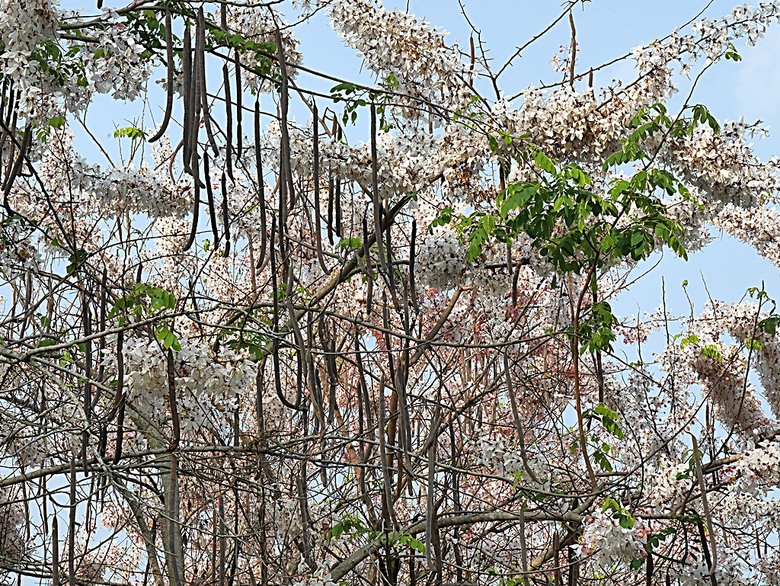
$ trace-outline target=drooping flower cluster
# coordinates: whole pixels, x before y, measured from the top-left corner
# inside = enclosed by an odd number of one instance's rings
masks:
[[[95,44],[91,44],[85,52],[83,61],[90,85],[97,93],[109,94],[116,100],[135,100],[142,92],[145,84],[151,75],[152,71],[150,60],[144,57],[145,48],[129,35],[126,26],[119,23],[107,25],[99,34]]]
[[[621,525],[619,518],[609,509],[605,511],[597,508],[585,523],[581,540],[581,552],[583,556],[591,558],[597,567],[609,568],[617,564],[624,564],[646,555],[645,547],[649,531],[644,525],[640,519],[634,519],[631,527]]]
[[[285,62],[289,68],[288,75],[293,78],[297,72],[294,66],[302,62],[302,56],[298,49],[299,41],[295,38],[293,28],[283,21],[281,14],[265,3],[250,4],[244,5],[232,5],[227,8],[227,24],[229,32],[240,35],[246,41],[257,43],[278,43],[278,38],[282,40]],[[265,93],[273,87],[273,81],[267,76],[262,76],[253,72],[259,69],[264,69],[260,61],[268,57],[253,50],[241,51],[241,61],[243,69],[243,81],[244,87],[256,93]]]
[[[411,116],[421,116],[429,108],[437,108],[436,104],[446,104],[445,108],[454,110],[468,106],[473,93],[469,86],[473,73],[460,59],[455,48],[449,47],[444,43],[444,34],[436,31],[413,15],[397,10],[389,10],[374,0],[336,0],[328,4],[328,9],[334,29],[344,38],[345,43],[357,50],[367,66],[383,78],[388,87],[411,109],[406,112]]]
[[[174,376],[173,382],[176,390],[182,432],[196,432],[202,427],[220,429],[227,424],[228,413],[236,407],[237,396],[253,384],[255,375],[251,363],[225,348],[216,356],[210,348],[184,341],[181,350],[175,353]],[[156,341],[151,342],[138,338],[129,338],[125,343],[125,378],[128,396],[140,416],[162,423],[170,416],[168,399],[170,382],[165,352]]]
[[[54,44],[57,27],[58,10],[50,0],[33,0],[26,2],[15,0],[4,0],[0,6],[0,70],[3,76],[14,80],[18,91],[17,106],[20,118],[34,122],[48,119],[57,113],[57,98],[60,84],[54,79],[46,68],[46,54],[44,50],[44,43]]]
[[[778,346],[774,337],[767,334],[758,324],[766,317],[758,314],[758,307],[749,304],[729,305],[716,303],[693,323],[687,336],[668,346],[660,357],[665,369],[671,369],[684,376],[681,367],[689,368],[702,385],[703,396],[715,404],[718,417],[723,424],[749,436],[766,432],[776,424],[767,417],[755,388],[748,379],[748,357],[752,359],[751,366],[759,365],[764,395],[773,410],[777,414],[777,392],[774,385],[778,358]],[[737,343],[729,346],[719,338],[725,333],[732,335]]]

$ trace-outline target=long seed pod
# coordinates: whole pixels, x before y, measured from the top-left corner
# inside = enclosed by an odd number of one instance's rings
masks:
[[[288,296],[286,302],[289,317],[289,321],[297,347],[296,350],[298,374],[296,378],[298,399],[297,397],[296,402],[297,406],[301,404],[303,385],[308,383],[308,377],[315,375],[308,372],[308,356],[309,350],[303,338],[295,308],[292,303],[292,297]],[[290,286],[288,283],[288,291]]]
[[[28,150],[32,142],[32,136],[31,125],[26,126],[17,157],[10,171],[5,178],[6,182],[3,195],[3,206],[10,215],[14,215],[8,199],[16,178],[20,173]]]
[[[202,6],[198,12],[198,16],[196,32],[196,56],[198,56],[198,67],[194,73],[197,77],[198,83],[198,94],[199,106],[209,142],[215,154],[219,153],[219,148],[216,141],[212,127],[208,97],[206,77],[206,26]]]
[[[70,458],[69,509],[68,540],[68,580],[69,586],[75,586],[76,582],[75,569],[75,541],[77,512],[76,491],[76,468],[75,459]]]
[[[278,248],[281,256],[283,268],[287,263],[286,255],[285,236],[287,219],[288,203],[288,184],[286,180],[287,172],[287,164],[289,160],[285,155],[285,139],[286,133],[282,131],[281,145],[279,152],[279,174],[277,183],[279,200],[278,209],[278,220],[277,224],[278,234]],[[285,125],[283,121],[281,125],[283,129]],[[281,108],[278,109],[281,117]]]
[[[190,233],[187,241],[182,251],[188,251],[194,243],[196,238],[199,221],[200,195],[200,187],[201,183],[199,179],[199,169],[198,158],[196,157],[193,161],[192,171],[196,178],[194,182],[194,196],[193,215]],[[206,182],[210,181],[206,175]],[[208,154],[204,153],[204,160],[207,155]]]
[[[227,529],[225,521],[224,500],[223,496],[220,494],[218,498],[218,521],[219,525],[217,530],[219,546],[218,547],[219,551],[218,566],[219,570],[218,575],[218,586],[225,586],[225,574],[226,566],[225,562],[226,556],[226,537]]]
[[[226,164],[229,177],[233,180],[232,158],[233,140],[232,106],[231,87],[231,83],[227,62],[225,62],[222,69],[225,98],[226,128]],[[227,4],[223,3],[220,10],[221,26],[224,31],[228,32],[227,15]]]
[[[373,213],[375,238],[378,250],[381,268],[386,275],[388,274],[388,266],[385,256],[382,229],[382,205],[379,191],[378,172],[377,131],[377,125],[376,106],[372,102],[371,107],[371,169]]]
[[[123,389],[124,385],[124,366],[123,343],[124,333],[121,329],[117,335],[117,383],[115,393],[115,398],[108,421],[112,420],[115,412],[117,416],[117,426],[115,444],[115,452],[113,460],[114,464],[118,463],[121,458],[123,439],[123,430],[125,402]]]
[[[6,98],[8,93],[9,85],[10,81],[8,77],[4,77],[0,89],[0,121],[5,114]]]
[[[357,328],[355,331],[355,353],[358,370],[359,386],[362,391],[364,402],[363,406],[365,413],[366,428],[369,430],[373,430],[373,420],[370,403],[370,397],[365,377],[366,377],[366,372],[362,360],[362,351],[360,345],[360,337]]]
[[[85,357],[84,361],[85,369],[84,393],[83,406],[87,427],[89,426],[91,420],[92,404],[92,345],[91,341],[92,327],[92,317],[89,305],[87,299],[92,297],[92,292],[88,290],[82,296],[81,302],[83,329],[83,334],[86,339],[85,346]],[[81,450],[83,466],[83,470],[85,475],[89,473],[87,453],[89,441],[89,432],[87,428],[82,431],[82,441]]]
[[[409,285],[411,302],[415,310],[419,313],[420,311],[417,294],[415,273],[416,259],[416,252],[417,228],[416,219],[412,219],[409,255]]]
[[[385,231],[385,241],[386,261],[389,290],[393,303],[394,308],[398,311],[400,308],[398,297],[397,284],[393,268],[392,241],[392,222],[388,222]],[[385,212],[387,210],[383,210],[383,217]]]
[[[231,243],[230,242],[229,208],[226,176],[224,172],[221,177],[221,183],[222,199],[221,208],[225,245],[223,255],[225,257],[229,256]]]
[[[201,108],[203,101],[202,94],[205,93],[200,73],[205,67],[204,63],[205,59],[205,39],[202,44],[199,39],[205,34],[200,31],[206,27],[203,18],[203,11],[201,6],[196,20],[195,37],[195,48],[191,76],[191,117],[189,121],[190,126],[189,141],[189,169],[192,169],[192,163],[194,159],[198,157],[198,140],[201,117]],[[191,173],[195,179],[199,180],[193,171]]]
[[[233,106],[231,92],[231,79],[228,64],[224,62],[222,70],[225,99],[225,116],[226,114],[225,129],[226,138],[225,147],[226,150],[225,159],[227,174],[234,181],[233,170],[233,117],[232,112]]]
[[[168,392],[171,415],[173,434],[169,444],[169,451],[173,452],[177,448],[180,441],[180,423],[176,395],[175,367],[174,362],[173,350],[169,348],[166,355],[167,377]]]
[[[215,247],[219,240],[218,223],[216,212],[216,208],[210,174],[209,157],[207,152],[204,152],[203,156],[205,185],[206,188],[209,213]]]
[[[102,272],[100,285],[98,326],[100,332],[106,331],[106,322],[107,318],[108,274],[107,269],[105,266]],[[101,336],[99,340],[98,349],[98,356],[103,357],[106,345],[106,336]],[[96,407],[102,395],[102,388],[98,386],[92,401],[92,410]],[[105,368],[101,359],[98,369],[97,380],[103,381]]]
[[[175,70],[173,60],[174,60],[172,26],[172,18],[170,9],[167,7],[165,17],[165,27],[166,61],[167,68],[166,77],[166,104],[162,122],[158,131],[147,141],[152,143],[160,139],[166,131],[172,114],[174,93],[173,88]]]
[[[364,216],[363,221],[363,240],[364,252],[363,257],[366,264],[366,277],[367,281],[366,298],[366,311],[368,316],[372,313],[373,303],[373,273],[371,260],[368,233],[367,220]]]
[[[3,191],[4,191],[12,172],[16,159],[17,140],[15,140],[16,134],[17,116],[17,112],[9,109],[9,114],[12,114],[12,125],[10,126],[6,123],[3,134],[3,144],[5,141],[6,137],[11,137],[9,148],[9,152],[5,166],[4,176],[2,184]]]
[[[234,63],[236,90],[236,122],[237,144],[237,158],[241,159],[243,152],[243,91],[241,73],[241,61],[239,51],[234,51]]]
[[[334,193],[335,205],[335,229],[337,237],[342,237],[343,235],[342,217],[341,194],[341,177],[337,175],[335,179],[335,189]],[[343,137],[343,130],[336,119],[335,123],[336,127],[335,137],[337,142],[341,141]]]
[[[298,395],[296,403],[291,403],[285,396],[282,388],[281,373],[281,369],[279,355],[280,339],[279,316],[280,312],[279,303],[279,293],[277,269],[276,254],[272,247],[270,252],[272,292],[273,304],[272,329],[273,327],[272,358],[272,363],[274,374],[274,384],[277,395],[282,403],[287,407],[294,410],[298,410],[300,406],[300,394]],[[272,219],[271,234],[271,239],[272,245],[276,234],[276,218]]]
[[[336,388],[338,384],[338,377],[336,359],[336,350],[335,341],[332,340],[332,336],[323,320],[321,320],[319,332],[320,336],[320,340],[323,350],[329,382],[328,389],[329,389],[328,404],[328,422],[332,425],[334,421],[335,414],[336,392]]]
[[[59,567],[59,541],[58,522],[56,514],[55,514],[52,520],[51,535],[51,548],[52,552],[51,565],[51,572],[52,586],[60,586]]]
[[[275,337],[279,332],[279,301],[278,280],[276,256],[276,252],[274,248],[274,244],[276,235],[276,227],[277,225],[276,218],[272,217],[270,239],[271,243],[270,256],[270,265],[272,292],[272,326]]]
[[[266,361],[265,355],[259,363],[255,380],[256,388],[256,406],[257,428],[258,436],[263,437],[265,432],[263,403],[265,383],[264,376]]]
[[[334,177],[332,173],[328,173],[328,196],[327,219],[327,231],[329,243],[333,246],[334,242],[333,235],[334,231],[333,227],[334,217],[334,210],[335,190]],[[331,134],[334,138],[336,137],[337,121],[334,115],[333,129]]]
[[[0,135],[0,153],[2,153],[5,142],[14,131],[11,125],[13,119],[13,125],[15,128],[16,121],[15,98],[17,95],[12,81],[8,81],[8,91],[4,90],[1,97],[4,102],[7,94],[7,104],[4,113],[6,117],[4,122],[2,135]],[[10,78],[4,77],[4,83]],[[12,157],[9,157],[9,170],[10,168],[10,162]]]
[[[437,406],[437,411],[433,416],[430,434],[430,440],[427,457],[428,461],[426,516],[426,533],[425,537],[426,551],[426,559],[429,570],[439,573],[440,560],[434,558],[433,543],[434,535],[438,532],[435,493],[436,457],[436,450],[438,442],[439,427],[440,421],[439,413],[440,407]]]
[[[379,384],[378,395],[378,414],[380,460],[382,468],[383,480],[382,511],[386,529],[396,528],[398,524],[395,514],[392,495],[392,479],[390,467],[391,466],[386,444],[386,403],[384,394],[385,382],[384,376],[382,376]]]
[[[254,128],[255,152],[257,179],[257,186],[260,203],[261,225],[261,240],[260,249],[257,261],[257,268],[261,267],[265,260],[267,245],[267,221],[265,191],[262,160],[261,141],[260,104],[256,98],[254,110]]]
[[[183,109],[183,166],[186,172],[190,173],[191,147],[191,140],[190,136],[194,129],[193,115],[192,76],[193,72],[192,67],[192,53],[190,23],[185,19],[185,26],[183,36],[182,63],[182,87]]]
[[[325,274],[329,272],[324,259],[324,255],[322,247],[320,197],[320,167],[319,144],[319,121],[316,100],[312,99],[313,129],[313,180],[314,202],[314,230],[315,242],[318,260],[322,269]]]
[[[322,386],[320,381],[320,377],[316,376],[317,368],[314,359],[314,354],[311,350],[307,350],[308,362],[308,370],[311,375],[309,381],[310,396],[315,418],[315,426],[319,424],[320,437],[323,438],[326,430],[324,415],[324,408],[322,394]],[[307,335],[306,348],[310,349],[314,348],[314,335],[313,331],[314,327],[313,320],[310,319],[307,324]]]
[[[654,567],[653,556],[652,552],[648,550],[646,559],[646,563],[645,582],[646,586],[652,586],[653,582]]]
[[[292,175],[290,145],[288,122],[289,98],[289,78],[284,50],[283,40],[280,29],[277,25],[276,31],[277,53],[277,58],[280,69],[280,77],[281,77],[279,102],[281,138],[280,153],[281,161],[284,165],[280,165],[280,185],[287,182],[287,195],[289,198],[289,210],[295,206],[295,194]]]

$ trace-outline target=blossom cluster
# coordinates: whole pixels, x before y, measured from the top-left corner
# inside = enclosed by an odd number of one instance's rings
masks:
[[[14,0],[4,0],[0,6],[0,42],[2,46],[0,53],[0,71],[4,77],[14,80],[18,91],[17,108],[20,117],[32,121],[42,121],[53,117],[58,111],[59,84],[45,68],[39,54],[44,43],[54,41],[57,28],[58,10],[51,0],[32,0],[28,3]]]
[[[222,429],[226,412],[236,407],[237,395],[254,383],[255,375],[251,363],[229,350],[224,349],[216,356],[210,347],[182,339],[181,350],[175,353],[175,383],[182,432],[195,432],[202,427]],[[133,401],[134,408],[152,421],[166,422],[168,415],[168,404],[169,385],[166,355],[157,342],[134,337],[125,340],[125,379],[128,398]],[[113,364],[113,357],[109,357],[109,364]]]
[[[43,187],[47,193],[63,193],[67,190],[78,204],[74,211],[80,218],[95,214],[113,216],[126,212],[141,213],[154,218],[175,216],[180,217],[189,212],[192,186],[188,180],[173,181],[167,174],[154,171],[146,163],[136,169],[132,163],[123,168],[104,168],[97,164],[90,163],[74,149],[72,133],[67,127],[52,134],[42,151],[41,159]],[[27,204],[35,208],[41,205],[36,201],[45,194],[39,194],[29,200]],[[154,149],[169,149],[167,141]]]
[[[257,4],[232,5],[227,8],[227,27],[230,32],[241,35],[246,41],[252,41],[256,43],[278,43],[277,29],[282,41],[285,60],[288,68],[288,75],[294,77],[297,73],[295,66],[301,63],[302,56],[298,49],[299,42],[293,34],[293,28],[283,21],[282,16],[270,6],[264,3]],[[272,80],[252,72],[262,68],[261,59],[266,58],[253,51],[244,51],[241,55],[243,70],[241,74],[244,87],[255,93],[264,93],[270,91],[273,86]]]
[[[776,424],[765,414],[756,390],[747,378],[747,355],[743,353],[744,345],[755,346],[754,359],[759,366],[765,397],[776,412],[777,395],[775,381],[779,353],[777,342],[757,327],[759,319],[758,307],[748,304],[731,305],[715,303],[691,324],[688,335],[668,346],[660,356],[662,366],[683,377],[681,381],[695,382],[697,378],[702,385],[703,395],[714,403],[718,417],[725,426],[736,429],[749,437],[769,430]],[[725,334],[730,334],[736,339],[737,345],[727,345],[720,337]]]
[[[333,27],[344,38],[345,43],[359,51],[366,66],[383,76],[393,76],[385,80],[402,101],[408,102],[410,116],[421,115],[420,111],[415,112],[414,108],[428,109],[424,104],[443,103],[454,110],[468,105],[473,94],[469,86],[473,73],[461,60],[456,49],[445,45],[444,34],[434,30],[426,23],[419,20],[415,15],[397,10],[389,10],[374,0],[335,0],[327,5]]]
[[[693,61],[704,59],[715,61],[723,58],[738,38],[746,38],[748,44],[753,45],[763,36],[770,25],[780,19],[780,4],[774,1],[760,3],[757,7],[739,6],[735,7],[730,15],[715,20],[701,19],[692,23],[693,33],[684,34],[679,29],[661,40],[657,40],[648,45],[634,49],[632,55],[641,72],[648,72],[676,61],[681,62],[681,73],[687,74],[690,69],[688,60]]]
[[[26,549],[23,527],[25,519],[25,513],[22,500],[18,499],[9,489],[0,489],[0,550],[3,561],[3,566],[16,560],[20,560]],[[2,569],[0,569],[0,575],[2,575]]]
[[[604,510],[597,508],[584,524],[581,542],[581,553],[592,560],[597,567],[609,568],[617,564],[627,564],[636,559],[646,556],[645,547],[649,530],[640,519],[634,518],[632,526],[628,527],[622,525],[611,509]]]
[[[61,15],[57,5],[50,0],[32,0],[28,2],[5,0],[0,7],[0,73],[13,81],[18,92],[16,108],[20,119],[44,127],[66,110],[72,112],[82,112],[90,102],[93,92],[110,93],[114,99],[133,100],[140,95],[152,71],[150,59],[145,56],[146,50],[114,15],[105,16],[106,23],[97,31],[96,36],[83,43],[70,40],[68,45],[58,37],[57,22]]]
[[[150,60],[144,57],[145,48],[130,35],[125,25],[118,23],[108,25],[100,31],[94,44],[84,51],[83,63],[89,78],[90,86],[98,93],[109,94],[116,100],[135,100],[143,92],[145,84],[153,72]]]

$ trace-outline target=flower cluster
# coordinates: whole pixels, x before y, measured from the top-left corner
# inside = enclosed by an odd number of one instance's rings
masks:
[[[780,266],[780,212],[774,207],[764,206],[747,209],[736,206],[732,204],[727,204],[716,217],[714,223],[725,231],[755,248],[756,252],[766,258],[776,266]]]
[[[675,576],[682,586],[706,586],[713,583],[710,573],[710,568],[703,554],[699,554],[696,558],[689,555],[686,563],[675,572]],[[756,583],[746,571],[743,563],[729,556],[719,556],[715,570],[716,584],[726,584],[738,586],[751,586]]]
[[[54,116],[59,111],[58,100],[61,85],[45,67],[45,59],[41,52],[44,43],[53,43],[56,35],[58,12],[50,0],[32,0],[28,3],[17,0],[4,0],[0,6],[0,74],[15,81],[18,92],[17,108],[20,118],[33,122],[44,121]]]
[[[294,78],[297,72],[295,66],[301,63],[302,56],[298,49],[299,42],[294,36],[292,27],[283,22],[281,15],[270,6],[264,3],[258,4],[236,5],[229,6],[227,12],[227,24],[229,32],[241,35],[247,41],[252,41],[256,43],[278,43],[277,29],[281,37],[286,64],[289,69],[287,74]],[[251,71],[263,68],[260,59],[266,58],[253,51],[246,51],[241,53],[241,61],[243,66],[242,77],[244,87],[256,93],[264,93],[270,91],[273,87],[272,80],[259,76]]]
[[[142,93],[145,84],[152,72],[150,60],[143,57],[145,50],[130,34],[123,24],[117,23],[108,25],[100,31],[95,44],[89,46],[84,52],[83,62],[89,78],[89,82],[96,92],[111,95],[115,100],[134,100]]]
[[[692,479],[692,470],[689,462],[675,463],[664,457],[659,460],[657,469],[653,475],[653,484],[650,501],[653,505],[667,507],[673,511],[690,490]]]
[[[224,413],[236,407],[236,395],[253,385],[255,375],[251,363],[229,350],[224,350],[217,356],[210,347],[183,340],[181,351],[175,353],[175,383],[182,432],[194,432],[204,426],[219,429],[224,425]],[[125,379],[128,398],[132,400],[135,408],[153,421],[163,421],[167,419],[169,385],[166,356],[157,342],[149,342],[136,337],[125,340]]]
[[[124,168],[106,169],[91,163],[73,149],[73,137],[67,127],[51,136],[41,157],[43,187],[50,193],[70,193],[73,200],[80,202],[76,212],[81,218],[94,214],[114,216],[127,212],[142,213],[154,218],[175,216],[180,218],[191,210],[191,182],[184,180],[173,182],[166,174],[155,172],[146,165],[136,168],[131,164]],[[167,142],[154,148],[159,149],[170,148]]]
[[[0,558],[3,558],[3,566],[6,567],[8,563],[20,559],[25,552],[26,548],[23,529],[25,518],[25,513],[22,501],[18,499],[7,489],[0,489],[0,553]],[[2,575],[2,569],[0,569],[0,575]]]
[[[686,369],[698,379],[702,386],[703,395],[714,403],[717,415],[721,422],[729,428],[735,428],[747,437],[767,431],[774,425],[764,412],[759,398],[754,387],[747,379],[747,357],[742,351],[745,343],[761,347],[755,353],[764,373],[762,379],[767,397],[773,405],[777,394],[773,387],[778,349],[774,340],[759,332],[756,326],[758,320],[756,307],[748,305],[729,306],[725,304],[715,303],[710,309],[697,318],[691,326],[687,336],[667,347],[661,357],[665,369],[673,369],[677,374],[685,376]],[[719,338],[725,333],[730,333],[739,342],[735,345],[728,345]]]
[[[444,34],[436,31],[412,14],[397,10],[388,10],[373,0],[336,0],[327,5],[333,27],[344,38],[345,43],[359,51],[367,67],[384,76],[389,87],[407,101],[411,98],[409,116],[421,115],[427,107],[418,102],[431,104],[442,103],[453,109],[467,106],[473,94],[469,86],[473,73],[460,59],[456,49],[447,46],[444,41]],[[413,109],[423,107],[422,112]]]
[[[617,564],[627,564],[634,560],[645,556],[645,546],[649,531],[639,519],[634,519],[631,527],[623,526],[611,510],[605,510],[597,509],[585,523],[581,540],[581,551],[583,555],[591,559],[598,567],[609,568]]]
[[[713,61],[723,58],[736,39],[747,37],[747,44],[755,44],[765,33],[769,25],[780,20],[780,2],[759,2],[757,7],[739,6],[734,8],[731,14],[723,18],[714,20],[702,19],[692,24],[693,33],[683,34],[678,30],[662,40],[658,40],[646,46],[636,48],[632,53],[640,71],[645,72],[675,61],[683,63],[682,73],[687,73],[689,66],[683,61],[686,57],[693,62],[704,58]]]

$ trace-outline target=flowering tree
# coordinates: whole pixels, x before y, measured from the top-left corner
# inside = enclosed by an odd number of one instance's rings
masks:
[[[635,64],[634,81],[593,87],[593,71],[577,69],[574,1],[565,3],[557,20],[572,40],[557,65],[564,81],[503,97],[504,66],[489,61],[477,31],[468,52],[447,44],[442,33],[409,14],[369,0],[203,3],[190,0],[136,0],[121,8],[68,12],[48,0],[0,1],[1,161],[0,258],[3,297],[0,351],[0,576],[58,584],[571,584],[780,584],[780,508],[775,497],[780,479],[780,343],[775,303],[761,287],[739,306],[712,301],[699,314],[623,318],[609,304],[634,280],[637,263],[664,248],[682,257],[708,244],[712,226],[728,232],[779,266],[778,161],[758,161],[747,141],[755,126],[718,120],[690,98],[677,110],[667,106],[681,76],[724,59],[739,61],[738,38],[753,43],[780,17],[780,4],[768,1],[717,20],[700,19],[623,58]],[[374,77],[368,86],[306,68],[296,38],[302,24],[321,11]],[[107,164],[86,156],[89,105],[106,101],[140,103],[139,119],[115,132],[121,156],[95,138]],[[302,79],[330,80],[331,92],[319,93]],[[641,350],[654,331],[661,342],[653,356]],[[309,113],[296,124],[290,111]]]

